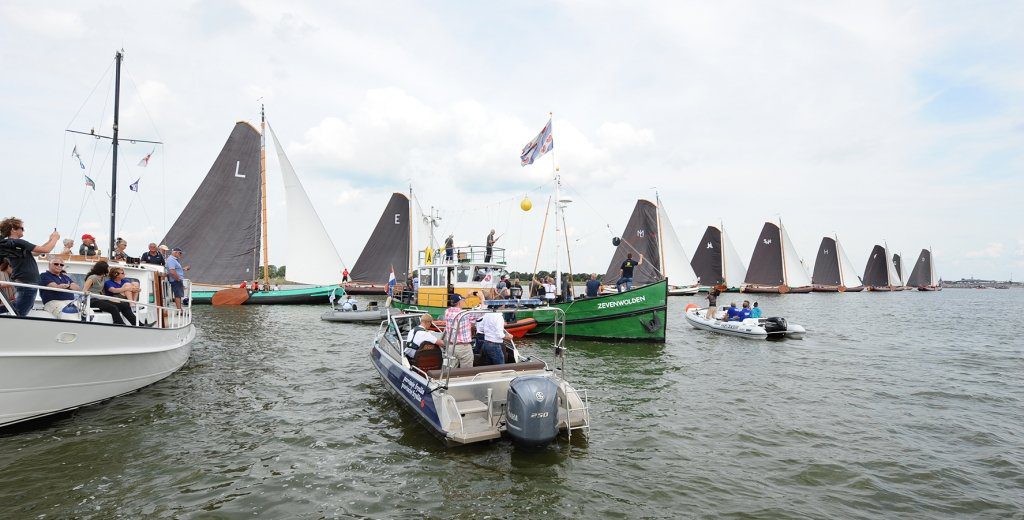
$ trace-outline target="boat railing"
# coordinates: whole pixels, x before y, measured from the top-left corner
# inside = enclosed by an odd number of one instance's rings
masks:
[[[181,309],[162,306],[156,303],[140,302],[127,299],[97,294],[80,290],[64,289],[17,282],[0,281],[0,285],[6,285],[16,287],[32,288],[42,291],[70,294],[76,296],[75,300],[65,300],[69,303],[81,302],[81,307],[78,314],[80,319],[84,320],[88,310],[92,308],[91,304],[93,299],[127,303],[132,307],[133,313],[141,307],[157,309],[157,320],[154,326],[158,328],[177,328],[185,326],[191,323],[191,303]],[[13,306],[0,291],[0,303],[9,314],[16,315]],[[136,319],[134,325],[139,326],[140,313],[135,312]],[[190,294],[190,286],[187,286],[186,294]]]
[[[486,246],[471,246],[452,247],[451,254],[446,248],[428,249],[418,251],[418,265],[444,265],[489,263],[506,265],[505,248],[492,247],[489,252]]]

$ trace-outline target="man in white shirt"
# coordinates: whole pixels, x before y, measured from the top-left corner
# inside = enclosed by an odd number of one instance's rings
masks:
[[[503,347],[503,342],[512,338],[511,334],[505,331],[504,326],[504,319],[500,313],[493,312],[485,314],[478,324],[478,331],[484,335],[484,340],[482,349],[483,357],[486,363],[492,365],[499,365],[505,363]]]
[[[350,295],[348,295],[342,305],[342,311],[353,311],[357,310],[357,301]]]
[[[433,320],[430,314],[422,314],[420,320],[420,325],[412,329],[409,333],[406,339],[407,344],[404,350],[406,356],[413,358],[418,350],[424,342],[436,344],[439,348],[444,346],[444,341],[428,330],[432,327]]]

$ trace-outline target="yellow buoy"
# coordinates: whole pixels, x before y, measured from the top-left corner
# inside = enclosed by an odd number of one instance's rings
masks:
[[[523,211],[530,211],[532,208],[532,202],[529,198],[528,196],[524,196],[523,200],[521,201],[520,206]]]

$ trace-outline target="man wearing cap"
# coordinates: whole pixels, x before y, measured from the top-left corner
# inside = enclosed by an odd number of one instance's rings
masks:
[[[471,343],[473,336],[471,327],[475,319],[471,316],[466,316],[458,324],[456,318],[461,310],[460,304],[462,300],[461,295],[452,293],[449,298],[449,304],[444,316],[446,324],[446,331],[455,331],[448,332],[450,340],[454,341],[454,355],[457,360],[456,367],[472,367],[474,362],[474,355]]]
[[[182,299],[184,295],[184,270],[180,262],[180,258],[183,253],[181,248],[175,247],[172,251],[171,255],[165,259],[165,267],[174,299],[175,305],[178,310],[182,309]]]
[[[99,256],[99,250],[96,244],[95,239],[91,234],[86,233],[82,235],[82,243],[79,249],[79,254],[86,256]]]
[[[141,255],[141,260],[143,263],[155,265],[165,265],[165,258],[158,249],[156,243],[150,243],[148,246],[148,250]]]

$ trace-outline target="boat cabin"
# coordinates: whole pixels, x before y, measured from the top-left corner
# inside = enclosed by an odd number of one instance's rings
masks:
[[[404,301],[422,306],[447,307],[449,294],[459,294],[466,301],[465,306],[475,306],[480,304],[486,299],[495,299],[497,295],[497,286],[501,279],[508,274],[505,257],[505,250],[501,248],[492,248],[491,255],[487,255],[487,248],[483,246],[454,247],[452,257],[446,257],[444,249],[421,251],[418,256],[418,265],[414,271],[419,279],[419,289],[414,295],[408,286],[402,295]]]

